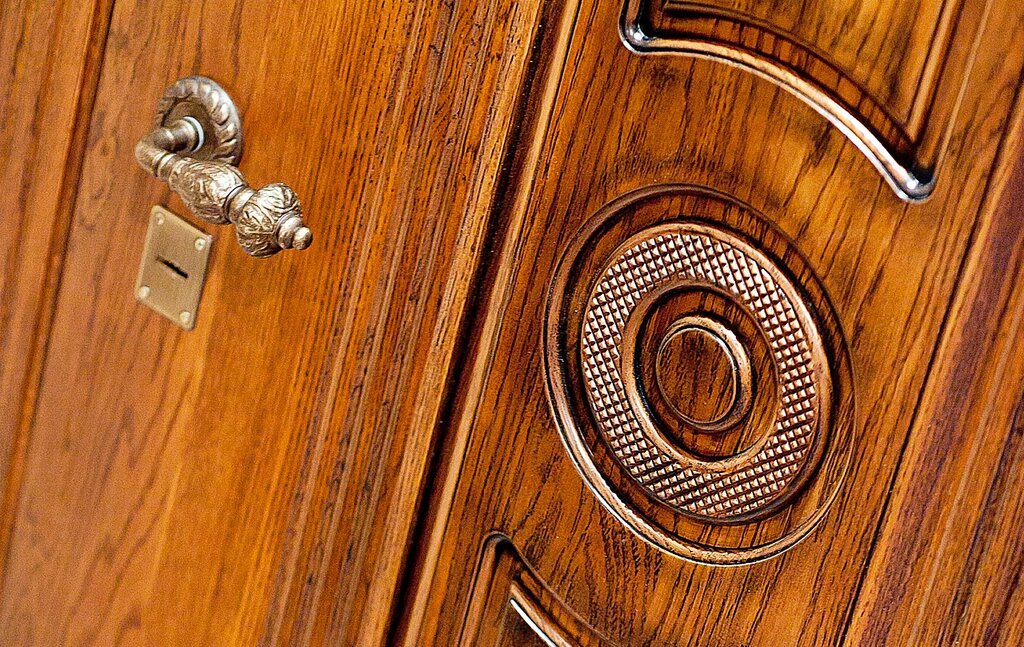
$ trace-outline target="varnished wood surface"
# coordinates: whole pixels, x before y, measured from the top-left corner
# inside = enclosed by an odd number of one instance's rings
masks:
[[[992,216],[980,224],[970,257],[963,268],[964,281],[952,308],[915,424],[908,438],[901,465],[861,589],[846,644],[913,644],[1014,645],[1024,641],[1019,579],[1024,573],[1022,550],[1021,435],[1024,430],[1024,356],[1019,349],[1024,337],[1024,234],[1020,206],[1024,193],[1024,168],[1018,115],[1005,163],[993,181]]]
[[[691,2],[687,0],[628,0],[622,27],[624,37],[636,50],[684,53],[736,65],[790,89],[851,137],[888,179],[898,194],[919,201],[931,195],[949,146],[951,130],[961,105],[962,93],[974,70],[974,64],[986,51],[981,38],[989,16],[991,2],[879,2],[813,6],[784,2]]]
[[[92,92],[106,35],[105,29],[109,2],[44,2],[11,0],[0,7],[0,157],[0,223],[5,231],[0,238],[0,493],[0,566],[7,554],[7,541],[13,520],[10,514],[20,477],[20,468],[50,319],[55,286],[58,280],[70,213],[68,202],[75,197],[85,139],[78,125],[87,121],[92,107]]]
[[[30,402],[23,469],[12,503],[13,526],[0,612],[5,642],[19,645],[379,643],[386,631],[442,395],[478,257],[485,250],[488,218],[535,28],[537,5],[529,3],[288,3],[267,1],[155,3],[115,2],[92,111],[80,126],[87,135],[52,329],[42,332],[47,344],[37,401]],[[131,148],[151,128],[152,110],[167,84],[189,73],[207,74],[227,87],[243,113],[247,149],[240,168],[256,183],[286,181],[297,190],[317,238],[313,249],[260,262],[243,255],[227,230],[218,231],[196,330],[186,335],[134,301],[132,288],[150,205],[168,200],[167,189],[135,167]]]
[[[502,221],[502,248],[486,282],[492,288],[477,315],[467,378],[462,382],[419,557],[420,563],[405,629],[405,644],[449,644],[460,631],[473,565],[465,560],[494,531],[505,533],[548,587],[598,632],[622,644],[832,644],[842,641],[855,609],[868,608],[877,536],[915,531],[901,524],[886,532],[891,488],[927,487],[914,467],[914,423],[927,426],[930,412],[921,395],[953,323],[946,309],[972,290],[966,272],[985,257],[985,233],[998,219],[986,194],[1020,150],[1014,145],[999,151],[1018,86],[1021,58],[1006,51],[989,51],[976,62],[977,80],[968,86],[935,196],[922,206],[897,201],[855,149],[810,109],[766,82],[719,64],[666,55],[643,58],[624,52],[613,37],[621,3],[597,0],[567,4],[568,55],[547,72],[559,89],[550,112],[538,111],[520,147],[540,146],[536,166],[524,151]],[[852,354],[858,435],[847,483],[818,531],[779,558],[733,570],[686,563],[650,548],[601,507],[564,452],[546,398],[541,327],[548,277],[572,233],[611,199],[641,186],[682,180],[724,191],[755,206],[794,240],[824,284],[837,311]],[[996,3],[984,38],[1007,42],[1023,37],[1024,21],[1018,9]],[[1015,620],[1008,613],[988,622],[1006,622],[1001,631],[1013,631]],[[1009,430],[1006,415],[988,423]],[[1013,504],[997,494],[992,509]],[[1006,230],[997,244],[1013,247]],[[902,555],[892,569],[914,561]]]
[[[1024,50],[983,44],[1024,42],[1024,13],[1012,2],[966,2],[972,21],[958,22],[959,2],[853,3],[836,12],[790,3],[706,2],[701,9],[761,24],[799,39],[878,101],[850,104],[872,127],[871,109],[891,110],[908,152],[922,133],[947,155],[933,198],[916,206],[900,201],[853,143],[799,98],[765,79],[715,60],[630,52],[619,39],[622,0],[291,3],[276,0],[38,3],[25,0],[0,7],[0,162],[3,224],[14,223],[0,243],[0,477],[4,482],[0,643],[13,645],[538,644],[537,628],[558,644],[1015,644],[1023,640],[1019,594],[1022,448],[1021,329],[1020,125],[1013,120]],[[856,406],[852,468],[821,526],[788,553],[734,569],[697,565],[655,550],[603,509],[565,452],[544,390],[544,309],[556,263],[576,230],[605,204],[633,190],[684,182],[729,194],[764,215],[797,249],[788,260],[818,276],[848,344]],[[226,87],[242,110],[247,145],[241,168],[256,184],[285,181],[297,190],[317,239],[311,249],[261,262],[243,255],[227,229],[215,230],[213,261],[195,332],[185,334],[134,301],[132,289],[150,205],[161,202],[186,215],[164,186],[135,168],[131,147],[151,127],[152,107],[168,83],[193,72],[209,75]],[[677,440],[714,455],[754,442],[746,437],[688,438]],[[932,34],[949,34],[954,70],[932,51]],[[931,108],[925,97],[950,83],[955,91]],[[961,100],[961,66],[974,62]],[[953,37],[984,25],[979,39]],[[678,19],[681,4],[657,2]]]
[[[647,4],[653,9],[682,17],[688,14],[732,18],[749,25],[764,25],[774,32],[788,35],[810,51],[822,53],[828,61],[842,71],[852,84],[863,88],[900,121],[908,121],[914,104],[923,89],[927,93],[935,69],[925,69],[938,63],[932,57],[944,55],[943,48],[947,45],[951,27],[956,24],[949,14],[955,14],[959,8],[957,0],[878,0],[864,3],[826,4],[806,4],[782,0],[650,0]]]

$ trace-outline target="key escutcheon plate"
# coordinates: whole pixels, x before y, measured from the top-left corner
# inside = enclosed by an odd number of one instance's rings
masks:
[[[186,331],[194,329],[204,285],[213,240],[212,236],[200,230],[170,211],[160,206],[154,206],[151,211],[148,230],[135,289],[138,300]]]

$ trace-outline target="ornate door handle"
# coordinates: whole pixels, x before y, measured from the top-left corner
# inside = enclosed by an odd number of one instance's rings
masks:
[[[247,253],[255,257],[268,257],[284,249],[306,249],[312,241],[312,232],[304,225],[301,207],[296,194],[289,186],[277,182],[254,191],[236,166],[242,151],[241,119],[231,99],[219,85],[206,77],[192,76],[178,81],[167,90],[158,107],[156,128],[140,140],[135,149],[136,158],[143,169],[168,183],[197,217],[212,224],[234,224],[238,242]]]

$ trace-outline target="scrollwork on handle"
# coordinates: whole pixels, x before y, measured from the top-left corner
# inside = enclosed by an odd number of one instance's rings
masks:
[[[187,77],[170,88],[161,103],[159,125],[136,145],[135,155],[142,168],[169,184],[196,216],[209,223],[235,225],[237,240],[248,255],[260,258],[271,256],[284,249],[306,249],[312,241],[312,232],[304,225],[300,203],[294,191],[285,184],[274,183],[255,191],[238,169],[220,156],[210,155],[213,159],[203,159],[194,155],[210,149],[209,142],[223,135],[213,117],[229,111],[234,129],[241,127],[227,94],[212,81],[203,77]],[[240,151],[240,136],[237,147],[229,157],[236,159]]]

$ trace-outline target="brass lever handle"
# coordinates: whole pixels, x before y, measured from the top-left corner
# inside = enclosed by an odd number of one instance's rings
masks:
[[[300,203],[294,191],[285,184],[275,183],[254,191],[235,165],[241,153],[241,123],[233,103],[223,89],[209,78],[193,76],[181,80],[169,88],[160,104],[157,127],[139,141],[135,149],[136,158],[143,169],[168,183],[197,217],[214,224],[234,224],[239,245],[253,257],[268,257],[284,249],[306,249],[312,241],[312,232],[304,225]]]

